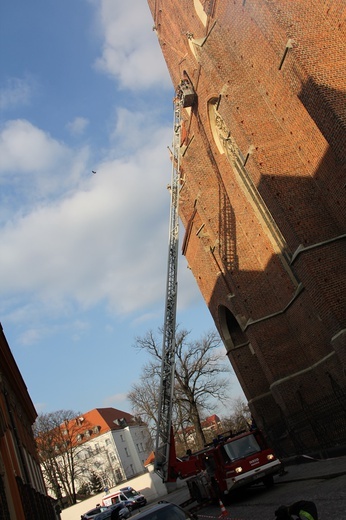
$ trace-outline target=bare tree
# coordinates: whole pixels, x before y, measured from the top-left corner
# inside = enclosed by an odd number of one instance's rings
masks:
[[[173,412],[173,423],[184,430],[188,422],[193,425],[196,437],[196,444],[199,449],[206,443],[201,423],[202,412],[210,411],[214,399],[221,400],[226,397],[230,386],[230,379],[222,375],[230,373],[230,367],[224,363],[225,355],[221,349],[221,339],[215,331],[206,332],[199,340],[188,341],[189,332],[185,330],[178,330],[176,334],[176,356],[175,379],[175,406]],[[151,419],[152,423],[156,425],[158,412],[158,400],[159,390],[158,385],[161,362],[161,342],[155,334],[150,330],[142,337],[136,338],[134,347],[149,353],[152,359],[144,368],[140,384],[134,386],[128,397],[137,413],[142,414]],[[162,330],[159,328],[159,338],[162,339]],[[151,392],[155,387],[155,397]]]
[[[131,390],[127,396],[132,405],[133,413],[141,418],[146,424],[149,430],[150,434],[146,447],[149,452],[153,449],[153,440],[156,434],[158,417],[158,411],[159,389],[160,379],[158,373],[153,373],[147,364],[143,369],[143,373],[139,382],[133,385]],[[184,439],[184,447],[188,444],[185,433],[185,428],[191,423],[188,412],[181,401],[178,398],[173,404],[172,417],[172,421],[175,426],[175,430],[182,432],[181,435]],[[178,395],[179,391],[178,385],[176,385],[175,395]],[[179,451],[179,446],[176,447]]]
[[[157,416],[159,392],[159,381],[157,373],[147,377],[146,372],[149,368],[144,366],[140,382],[133,385],[131,390],[127,396],[132,405],[133,413],[141,418],[148,426],[151,438],[154,438],[154,432],[157,426]],[[152,447],[147,446],[147,448],[152,449]]]
[[[239,397],[233,400],[232,412],[229,416],[222,419],[222,423],[225,430],[229,430],[233,433],[243,430],[247,430],[250,428],[252,421],[251,413],[248,406],[241,397]]]
[[[41,465],[47,486],[55,495],[59,499],[61,499],[63,489],[64,494],[68,499],[70,504],[76,503],[76,495],[75,482],[80,470],[78,462],[77,454],[80,449],[76,440],[79,434],[82,434],[86,427],[85,423],[79,425],[78,418],[81,415],[76,412],[69,410],[59,410],[59,411],[38,415],[37,419],[34,425],[34,433],[36,440]]]

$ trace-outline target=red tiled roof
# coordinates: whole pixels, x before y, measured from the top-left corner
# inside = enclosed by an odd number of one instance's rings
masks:
[[[97,408],[83,414],[82,415],[88,422],[95,426],[97,425],[101,426],[100,434],[110,430],[115,430],[120,429],[127,425],[134,425],[134,417],[130,414],[126,412],[113,408]],[[123,419],[127,422],[123,424],[118,424],[113,421],[121,421]]]
[[[213,415],[206,418],[202,423],[203,426],[211,425],[212,424],[218,423],[220,422],[220,418],[215,414],[213,414]]]
[[[73,444],[82,444],[87,441],[98,436],[110,431],[120,430],[127,426],[132,426],[135,424],[133,416],[126,412],[112,408],[97,408],[82,414],[71,420],[67,426],[61,425],[61,429],[66,429],[72,433],[73,437]]]

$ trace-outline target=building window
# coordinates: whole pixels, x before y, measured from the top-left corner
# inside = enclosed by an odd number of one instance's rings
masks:
[[[232,312],[226,307],[221,305],[219,308],[219,317],[221,328],[222,335],[226,346],[227,352],[231,350],[240,346],[244,346],[249,344],[249,340],[245,332],[243,332],[237,320]]]
[[[220,154],[224,154],[225,152],[224,145],[230,137],[230,133],[227,128],[223,120],[219,114],[217,110],[218,104],[218,98],[211,98],[208,103],[208,110],[209,120],[210,126],[214,140]]]
[[[129,457],[129,453],[128,448],[125,447],[125,453],[127,456],[128,457]]]
[[[121,441],[124,442],[124,438],[122,434],[120,436]]]
[[[201,1],[199,0],[194,0],[194,4],[195,10],[203,25],[206,26],[207,24],[207,15],[205,11]]]

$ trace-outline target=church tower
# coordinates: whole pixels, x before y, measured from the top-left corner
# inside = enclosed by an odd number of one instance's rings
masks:
[[[148,0],[156,33],[174,85],[187,77],[198,97],[194,105],[183,110],[183,127],[181,149],[181,187],[179,213],[185,229],[182,249],[223,341],[231,364],[241,384],[256,422],[263,428],[281,457],[297,453],[326,453],[336,446],[346,445],[346,217],[346,14],[344,0],[303,2],[296,0]]]

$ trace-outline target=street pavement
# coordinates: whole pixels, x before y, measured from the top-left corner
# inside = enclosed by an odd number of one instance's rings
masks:
[[[302,456],[285,463],[285,469],[286,473],[284,475],[277,477],[278,482],[290,482],[302,480],[334,478],[346,474],[346,456],[326,459],[315,459],[310,457]]]
[[[302,488],[309,483],[316,481],[316,486],[319,481],[328,481],[346,475],[346,456],[327,459],[314,459],[302,456],[286,462],[284,474],[276,476],[275,480],[277,484],[295,485],[296,489]],[[189,492],[185,484],[181,487],[159,499],[164,500],[180,505],[189,500]],[[198,513],[199,517],[214,518],[211,516],[204,516],[209,513],[205,509],[203,514]],[[329,516],[338,520],[339,518],[346,519],[346,512],[344,516]],[[195,503],[188,506],[187,510],[197,503]],[[270,506],[272,511],[274,506]],[[346,511],[346,503],[345,508]]]

